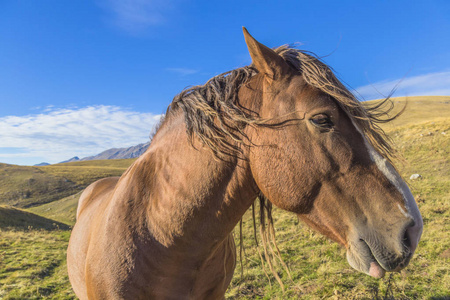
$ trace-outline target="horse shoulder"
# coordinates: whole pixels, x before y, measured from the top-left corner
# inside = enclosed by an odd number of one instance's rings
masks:
[[[106,192],[111,191],[116,185],[120,177],[107,177],[109,178],[104,178],[96,181],[88,186],[82,193],[79,199],[76,217],[78,220],[83,210],[85,209],[93,202]]]

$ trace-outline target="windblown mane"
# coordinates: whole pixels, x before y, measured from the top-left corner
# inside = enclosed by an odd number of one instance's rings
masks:
[[[245,111],[239,104],[237,95],[241,86],[247,82],[253,76],[257,74],[257,70],[251,66],[246,66],[215,76],[203,85],[195,86],[187,89],[183,91],[175,97],[168,110],[168,114],[178,108],[183,110],[188,133],[191,138],[195,135],[206,145],[213,151],[216,156],[227,155],[232,155],[240,151],[237,144],[245,141],[246,135],[242,130],[246,125],[253,124],[257,124],[259,120]]]
[[[227,155],[234,155],[240,151],[239,143],[245,143],[249,141],[243,130],[244,126],[251,125],[270,126],[270,120],[265,120],[247,111],[239,105],[238,91],[253,76],[259,72],[251,65],[215,76],[203,85],[194,86],[183,91],[175,97],[168,109],[167,115],[178,109],[183,110],[188,133],[191,138],[195,135],[218,156]],[[389,118],[388,113],[393,109],[393,104],[389,97],[377,104],[370,107],[361,103],[336,77],[329,66],[312,53],[294,48],[287,45],[283,45],[273,50],[283,57],[288,64],[300,73],[308,84],[331,96],[348,115],[364,134],[373,147],[388,160],[392,158],[393,152],[388,138],[378,124],[388,122],[396,117]]]

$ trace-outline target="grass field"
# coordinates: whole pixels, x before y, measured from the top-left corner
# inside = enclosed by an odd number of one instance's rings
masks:
[[[349,266],[345,258],[345,251],[299,222],[294,215],[275,209],[274,214],[277,241],[283,258],[290,270],[292,280],[281,265],[275,267],[284,283],[284,292],[271,275],[265,276],[253,236],[253,227],[250,211],[243,217],[243,230],[245,254],[243,260],[243,275],[238,264],[232,283],[227,293],[227,299],[446,299],[450,299],[450,138],[450,97],[410,97],[408,101],[407,111],[398,119],[384,127],[393,140],[401,156],[396,165],[406,180],[415,196],[424,219],[424,232],[415,256],[406,269],[380,280],[358,273]],[[70,225],[74,222],[78,190],[74,190],[74,195],[60,197],[60,200],[26,209],[41,217],[37,218],[7,206],[0,206],[0,220],[8,218],[24,219],[15,223],[11,219],[0,224],[0,299],[74,299],[67,277],[65,255],[70,230],[55,225],[56,221]],[[82,162],[36,168],[48,176],[63,178],[81,186],[103,175],[119,175],[132,161],[116,161]],[[421,174],[421,179],[409,180],[410,174]],[[237,227],[235,231],[236,244],[239,245],[239,232]],[[400,108],[404,99],[395,99]],[[265,270],[270,273],[266,264]]]
[[[60,230],[52,231],[31,229],[21,230],[10,228],[8,229],[0,228],[0,257],[1,261],[0,266],[0,299],[75,299],[68,280],[65,259],[65,252],[70,235],[70,230]]]

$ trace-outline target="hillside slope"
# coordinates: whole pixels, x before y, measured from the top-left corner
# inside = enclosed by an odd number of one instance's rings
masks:
[[[28,209],[28,211],[47,218],[73,226],[76,220],[76,212],[78,204],[78,200],[81,194],[81,192],[78,193],[53,202],[38,206]]]
[[[116,160],[107,160],[85,161],[81,161],[57,164],[40,167],[38,168],[46,173],[54,176],[58,176],[66,178],[76,183],[83,188],[95,181],[102,178],[114,176],[119,176],[137,159],[120,159]]]
[[[62,176],[56,176],[43,171],[36,167],[30,167],[2,164],[0,164],[0,204],[5,204],[20,207],[28,207],[39,204],[50,202],[75,193],[81,189],[78,184]]]
[[[58,230],[65,230],[69,229],[69,225],[59,222],[22,210],[12,207],[8,206],[0,205],[0,229],[14,228],[15,229],[24,229],[28,230],[33,229]]]
[[[77,193],[85,188],[91,183],[101,178],[113,176],[120,176],[132,163],[135,159],[123,160],[88,161],[51,165],[39,167],[34,167],[0,164],[0,204],[4,204],[24,208],[40,205],[64,198]]]
[[[399,112],[401,109],[405,107],[405,111],[396,119],[383,125],[382,128],[388,132],[400,127],[419,124],[424,122],[444,120],[450,118],[450,96],[416,96],[412,97],[399,97],[391,98],[395,106],[390,116],[392,116]],[[374,100],[365,102],[366,105],[371,106],[377,104],[381,100]]]

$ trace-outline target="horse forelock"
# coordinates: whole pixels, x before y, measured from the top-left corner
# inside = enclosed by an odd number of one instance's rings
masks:
[[[240,106],[238,96],[239,89],[248,82],[250,78],[259,73],[254,66],[250,65],[220,74],[208,80],[205,84],[191,87],[184,90],[179,94],[175,96],[167,111],[167,116],[179,109],[183,110],[188,135],[192,138],[196,135],[217,157],[230,156],[235,156],[241,152],[240,144],[251,144],[242,129],[248,125],[259,125],[270,126],[268,120],[264,120],[253,113]],[[394,156],[393,150],[389,139],[379,125],[394,119],[398,116],[388,117],[394,105],[389,97],[374,105],[363,105],[337,78],[330,67],[313,53],[297,49],[286,44],[273,50],[283,57],[288,64],[302,75],[307,84],[331,96],[337,103],[358,126],[366,137],[370,144],[382,155],[389,160]]]

